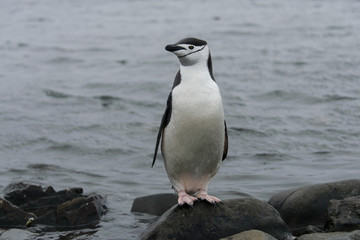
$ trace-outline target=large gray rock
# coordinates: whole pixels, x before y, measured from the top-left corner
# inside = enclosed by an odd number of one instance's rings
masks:
[[[162,214],[168,210],[177,203],[178,198],[176,194],[164,193],[162,194],[157,194],[136,198],[134,201],[131,210],[133,212],[145,213],[158,216],[162,215]]]
[[[37,236],[37,234],[32,233],[28,231],[19,229],[8,229],[10,230],[5,230],[0,233],[0,240],[35,240]]]
[[[342,199],[353,196],[360,195],[360,180],[348,180],[344,181],[320,184],[313,185],[287,190],[274,195],[268,202],[272,206],[277,209],[283,219],[292,231],[295,236],[302,232],[305,227],[309,225],[313,225],[317,227],[323,228],[325,221],[325,217],[329,202],[332,199]]]
[[[82,230],[78,230],[70,232],[69,231],[63,232],[40,232],[34,233],[26,230],[18,229],[10,229],[6,230],[0,230],[0,240],[50,240],[48,239],[56,240],[69,240],[74,239],[79,240],[92,239],[92,237],[90,237],[98,231],[96,230],[88,229]]]
[[[331,200],[327,211],[325,229],[330,232],[339,231],[350,231],[360,229],[360,196],[352,197],[341,200]]]
[[[264,232],[257,230],[248,230],[250,231],[245,231],[228,237],[220,239],[221,240],[277,240],[274,237]]]
[[[301,236],[296,239],[299,240],[360,240],[360,230],[359,230],[348,233],[349,232],[340,232],[324,233],[320,233],[306,234]]]
[[[145,231],[141,237],[143,240],[162,239],[160,240],[172,239],[193,240],[191,239],[203,240],[218,239],[236,234],[248,230],[257,229],[267,233],[278,239],[291,239],[291,234],[287,226],[281,218],[277,211],[269,205],[258,200],[249,198],[239,199],[225,200],[224,203],[214,206],[204,201],[195,203],[193,209],[186,206],[174,206],[160,217],[158,221],[153,224]]]
[[[175,205],[177,204],[178,196],[176,194],[172,193],[163,193],[159,194],[155,194],[136,198],[133,203],[131,210],[131,212],[144,213],[150,214],[153,215],[160,216],[165,212]],[[236,193],[240,196],[245,198],[246,197],[251,197],[250,195],[243,193]]]

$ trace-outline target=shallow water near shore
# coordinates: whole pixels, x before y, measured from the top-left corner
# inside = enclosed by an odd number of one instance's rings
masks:
[[[146,220],[152,217],[130,213],[131,204],[136,197],[158,193],[172,192],[160,155],[154,167],[150,168],[158,129],[169,91],[178,68],[178,60],[164,49],[165,45],[192,36],[208,40],[213,59],[214,76],[222,92],[229,137],[229,154],[210,186],[209,192],[223,200],[248,195],[266,201],[275,193],[292,187],[355,178],[359,178],[360,154],[360,2],[355,0],[337,1],[234,1],[185,1],[181,3],[174,1],[88,1],[2,0],[0,4],[0,174],[0,192],[10,183],[20,181],[52,186],[57,190],[70,187],[82,187],[85,193],[95,192],[106,197],[109,210],[90,239],[136,239],[147,226]],[[58,239],[57,234],[50,234],[49,239]]]

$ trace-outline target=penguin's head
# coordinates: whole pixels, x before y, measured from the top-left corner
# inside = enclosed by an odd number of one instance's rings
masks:
[[[175,54],[179,59],[180,63],[184,66],[188,66],[193,65],[197,63],[202,62],[206,63],[208,61],[209,55],[209,49],[206,41],[195,38],[186,38],[181,40],[174,44],[170,44],[165,47],[166,50]]]

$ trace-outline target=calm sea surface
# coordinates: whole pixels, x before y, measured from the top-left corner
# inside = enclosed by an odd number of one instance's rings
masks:
[[[164,45],[192,36],[207,40],[213,56],[214,74],[222,93],[229,135],[229,155],[211,184],[209,192],[223,199],[242,197],[248,195],[266,201],[276,192],[303,185],[354,178],[359,178],[360,166],[360,0],[249,1],[181,1],[71,0],[56,1],[42,0],[0,0],[0,192],[9,183],[21,181],[53,186],[57,190],[70,187],[82,187],[85,193],[95,192],[107,197],[108,214],[104,216],[96,233],[88,238],[97,240],[134,239],[147,227],[145,219],[151,216],[137,215],[130,213],[131,204],[136,197],[158,193],[172,192],[160,155],[154,168],[150,168],[158,129],[169,91],[178,68],[178,59],[164,50]]]

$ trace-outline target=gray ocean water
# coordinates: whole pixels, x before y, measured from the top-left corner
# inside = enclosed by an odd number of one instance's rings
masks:
[[[178,65],[177,58],[163,49],[165,45],[193,35],[208,41],[213,58],[214,75],[222,93],[229,135],[229,154],[210,186],[209,192],[222,199],[236,198],[248,195],[265,201],[276,192],[298,186],[360,177],[360,0],[315,0],[289,1],[272,0],[182,1],[108,0],[104,1],[86,0],[73,1],[25,0],[0,0],[0,191],[11,182],[22,181],[53,186],[57,190],[70,187],[82,187],[85,193],[94,192],[106,196],[109,210],[100,223],[96,233],[85,239],[135,239],[147,226],[146,221],[150,216],[130,213],[131,204],[136,197],[158,193],[172,192],[160,155],[154,167],[150,168],[158,128]],[[55,235],[48,239],[58,239]]]

